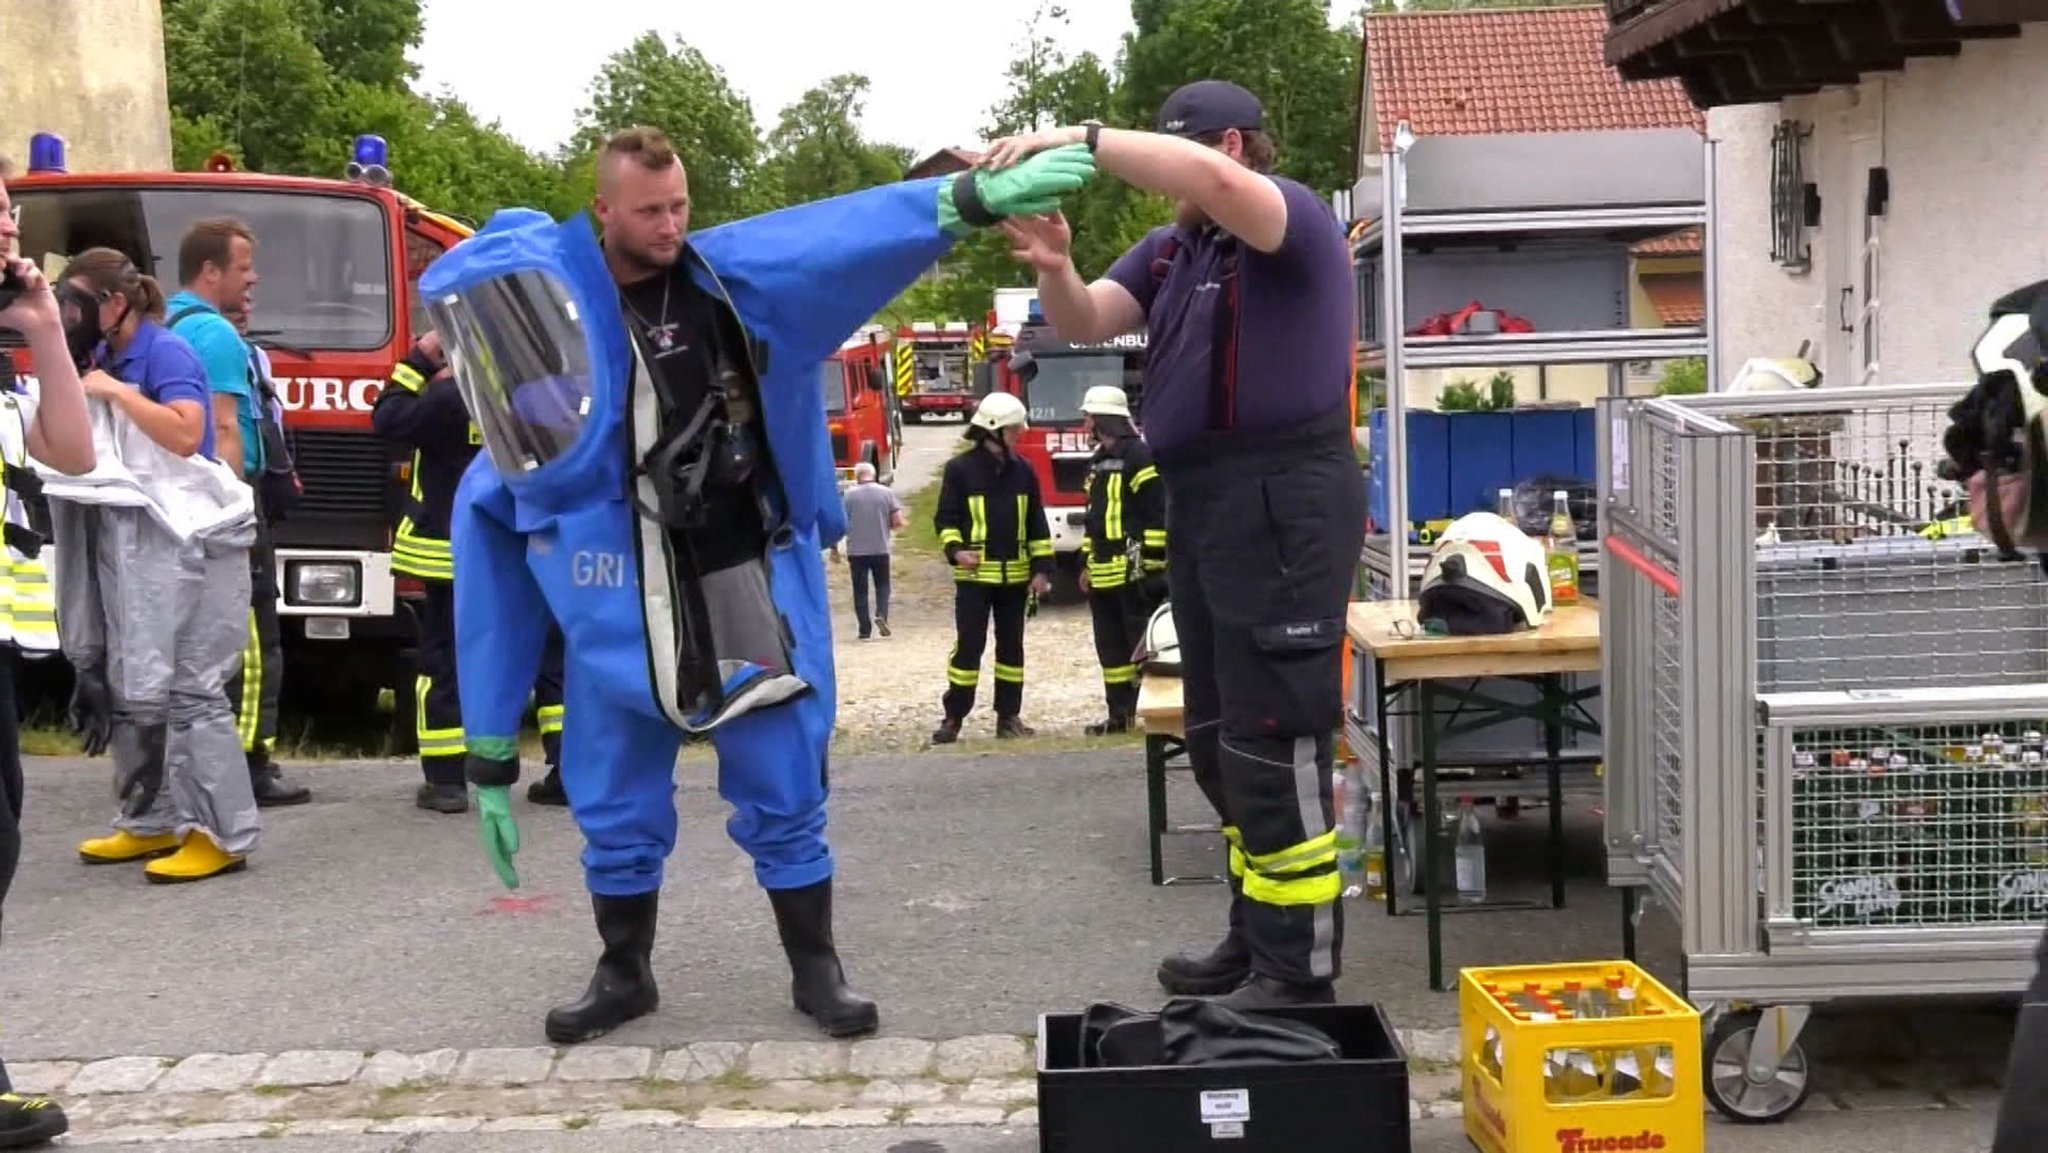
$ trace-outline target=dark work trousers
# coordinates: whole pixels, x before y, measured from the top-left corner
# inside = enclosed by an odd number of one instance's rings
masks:
[[[416,734],[423,776],[428,784],[461,788],[465,784],[464,767],[466,748],[462,724],[457,673],[453,582],[428,580],[423,582],[424,594],[420,608],[415,663]]]
[[[2041,1153],[2048,1148],[2048,932],[2044,934],[2037,951],[2037,971],[2023,999],[2011,1052],[2005,1085],[1990,1153]]]
[[[416,732],[423,776],[428,784],[463,787],[467,747],[462,720],[457,671],[453,584],[448,581],[424,581],[416,653]],[[557,768],[560,763],[561,733],[565,718],[563,704],[564,641],[558,626],[551,624],[540,671],[533,686],[537,717],[547,764]]]
[[[865,639],[871,635],[874,618],[888,621],[891,584],[890,556],[886,554],[863,556],[848,555],[847,563],[852,583],[853,604],[860,638]],[[873,584],[875,596],[873,615],[870,614],[869,582]]]
[[[995,632],[994,705],[998,718],[1011,718],[1020,715],[1024,682],[1024,630],[1029,587],[1024,584],[994,585],[960,581],[955,585],[956,642],[947,668],[948,686],[942,701],[945,717],[957,721],[965,719],[973,709],[981,664],[991,620]]]
[[[1108,714],[1111,719],[1135,717],[1138,696],[1138,671],[1134,656],[1154,607],[1148,603],[1136,582],[1130,582],[1111,589],[1091,588],[1089,595],[1095,649],[1101,668]]]
[[[17,650],[12,643],[0,642],[0,942],[4,942],[4,904],[18,865],[22,841],[20,828],[24,799],[24,785],[20,755],[18,705],[16,683]],[[10,1091],[11,1086],[4,1064],[0,1064],[0,1092]]]
[[[226,692],[237,719],[237,728],[242,748],[253,766],[267,763],[276,739],[283,670],[274,536],[258,502],[256,541],[250,549],[251,599],[248,634],[240,669],[227,681]]]
[[[1188,754],[1197,782],[1222,819],[1226,836],[1241,848],[1244,873],[1232,922],[1241,925],[1257,974],[1292,984],[1318,984],[1338,977],[1342,934],[1331,778],[1334,735],[1343,717],[1341,656],[1346,612],[1366,516],[1364,487],[1346,429],[1335,426],[1281,436],[1242,439],[1173,466],[1160,461],[1168,497],[1168,577],[1181,658]]]

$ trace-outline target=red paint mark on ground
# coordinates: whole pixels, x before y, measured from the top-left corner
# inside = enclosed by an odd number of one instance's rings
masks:
[[[551,910],[555,898],[546,895],[528,896],[507,895],[492,898],[483,913],[512,915],[516,916],[537,914]]]

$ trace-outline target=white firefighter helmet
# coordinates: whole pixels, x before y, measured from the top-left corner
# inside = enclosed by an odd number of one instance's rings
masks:
[[[1159,605],[1145,626],[1135,660],[1145,672],[1177,677],[1181,672],[1179,647],[1170,601]]]
[[[1450,524],[1434,548],[1425,567],[1418,595],[1417,620],[1453,635],[1495,635],[1536,627],[1546,619],[1553,606],[1544,550],[1516,526],[1493,512],[1474,512]]]
[[[1015,396],[1007,392],[991,392],[980,401],[970,421],[970,425],[993,433],[1009,427],[1023,428],[1028,426],[1026,406]]]
[[[1790,358],[1753,358],[1743,362],[1728,385],[1727,392],[1735,395],[1794,391],[1819,387],[1822,380],[1821,370],[1806,356],[1811,344],[1803,341],[1796,355]]]
[[[1111,416],[1129,419],[1130,415],[1128,400],[1122,387],[1110,385],[1100,385],[1089,388],[1085,394],[1081,407],[1083,413],[1096,416]]]
[[[2020,402],[2022,423],[2032,423],[2048,406],[2048,400],[2033,383],[2035,372],[2048,350],[2044,349],[2034,327],[2033,318],[2027,310],[2003,312],[1996,314],[1973,348],[1973,362],[1981,378],[2001,372],[2011,372]]]

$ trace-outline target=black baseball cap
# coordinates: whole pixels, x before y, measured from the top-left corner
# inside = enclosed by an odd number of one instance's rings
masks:
[[[1162,106],[1158,118],[1158,130],[1163,133],[1185,137],[1195,137],[1219,133],[1229,129],[1244,131],[1262,130],[1263,108],[1258,98],[1241,86],[1222,80],[1202,80],[1182,86],[1170,95]]]

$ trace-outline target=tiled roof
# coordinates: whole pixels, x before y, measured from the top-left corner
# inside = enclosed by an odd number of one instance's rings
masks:
[[[1645,275],[1640,278],[1642,287],[1663,324],[1670,327],[1697,327],[1705,322],[1704,278],[1698,273]]]
[[[1703,249],[1703,233],[1700,227],[1694,226],[1644,240],[1632,246],[1631,253],[1639,257],[1677,257],[1702,255]]]
[[[1704,119],[1675,79],[1628,82],[1604,62],[1603,47],[1608,24],[1605,7],[1583,7],[1383,13],[1365,17],[1365,51],[1381,151],[1389,150],[1396,124],[1405,119],[1419,136],[1692,128],[1704,132]]]

